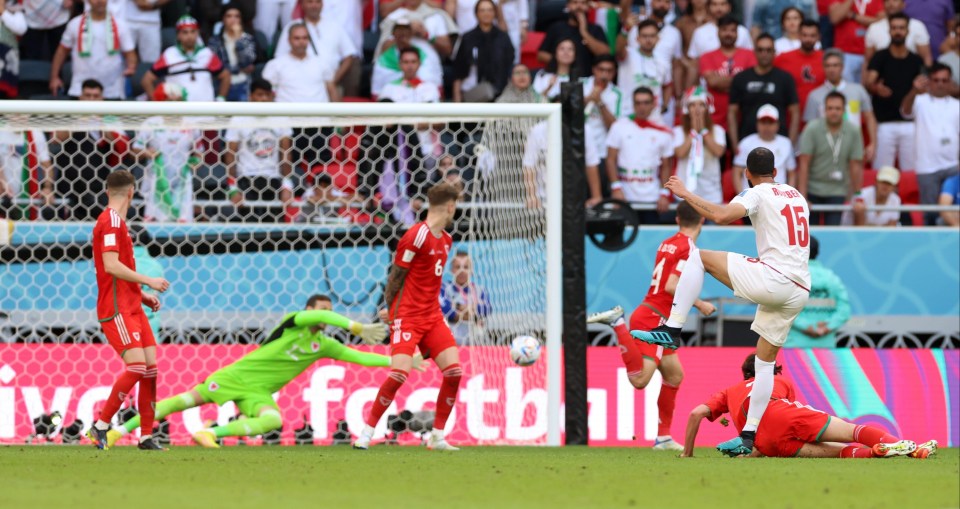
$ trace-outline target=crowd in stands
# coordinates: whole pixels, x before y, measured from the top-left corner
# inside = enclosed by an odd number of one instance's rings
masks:
[[[0,0],[0,97],[28,99],[299,102],[378,101],[401,103],[466,102],[531,103],[557,101],[563,83],[582,80],[585,100],[588,207],[610,196],[639,204],[645,223],[669,222],[672,197],[661,185],[674,172],[700,195],[720,204],[745,188],[745,155],[754,147],[769,147],[776,156],[777,180],[795,186],[813,204],[852,204],[852,211],[813,213],[812,224],[878,225],[956,223],[955,214],[903,214],[872,210],[874,205],[955,203],[960,153],[960,27],[952,0],[448,0],[70,0]],[[103,174],[122,164],[141,175],[142,217],[154,221],[321,221],[333,218],[368,221],[384,216],[408,223],[422,209],[424,188],[442,179],[458,184],[468,199],[476,175],[478,132],[427,125],[291,128],[280,121],[268,126],[241,117],[220,131],[173,130],[161,122],[134,132],[109,130],[0,132],[0,215],[21,219],[91,220],[102,205]],[[540,205],[543,183],[528,177],[546,152],[546,129],[542,124],[522,136],[526,204]]]

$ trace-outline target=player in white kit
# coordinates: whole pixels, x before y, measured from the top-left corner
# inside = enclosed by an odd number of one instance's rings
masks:
[[[757,428],[772,396],[776,356],[784,343],[793,321],[805,305],[809,297],[810,277],[808,268],[810,236],[809,229],[809,211],[805,198],[793,187],[775,182],[774,154],[768,149],[760,147],[751,151],[747,158],[746,175],[750,186],[725,206],[711,203],[688,191],[681,180],[674,176],[664,185],[676,196],[687,201],[706,218],[720,224],[728,224],[745,216],[749,217],[755,230],[759,258],[751,258],[737,253],[692,249],[675,291],[670,317],[664,324],[650,331],[631,331],[632,335],[642,341],[670,348],[680,347],[680,331],[694,302],[700,294],[705,271],[733,290],[736,295],[759,305],[751,329],[760,335],[755,363],[756,379],[752,389],[746,423],[740,435],[742,443],[738,451],[748,455],[752,450]]]

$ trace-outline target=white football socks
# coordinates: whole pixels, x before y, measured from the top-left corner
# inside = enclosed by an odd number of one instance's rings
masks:
[[[742,431],[756,431],[771,398],[774,384],[774,374],[775,362],[762,361],[758,356],[755,360],[755,373],[756,375],[750,396],[750,406],[748,410],[747,420]]]
[[[666,323],[667,327],[680,328],[685,324],[691,308],[701,292],[704,280],[704,267],[700,255],[699,249],[693,249],[690,253],[679,279],[675,293],[670,315]]]
[[[94,427],[102,431],[108,430],[110,428],[110,424],[102,420],[99,419],[95,422]]]

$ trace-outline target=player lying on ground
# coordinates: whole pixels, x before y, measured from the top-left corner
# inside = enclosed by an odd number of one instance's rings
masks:
[[[324,332],[324,326],[329,325],[348,330],[369,343],[381,342],[387,335],[385,324],[361,324],[333,312],[330,298],[324,295],[314,295],[308,299],[305,310],[287,314],[260,347],[208,376],[206,380],[189,391],[159,402],[156,409],[156,419],[209,403],[222,405],[231,400],[246,418],[199,431],[193,435],[194,441],[205,447],[218,447],[217,440],[224,437],[238,437],[259,435],[282,427],[281,413],[272,395],[290,382],[317,360],[327,358],[372,367],[386,367],[390,365],[390,357],[354,350],[327,336]],[[121,428],[110,431],[106,437],[110,445],[139,425],[140,416],[123,423]],[[420,358],[412,360],[414,367],[419,367]]]
[[[672,439],[670,432],[677,394],[684,375],[683,369],[675,349],[639,341],[631,337],[623,318],[624,312],[619,305],[610,310],[593,314],[588,317],[587,323],[606,323],[615,330],[629,382],[639,391],[646,387],[657,369],[661,372],[663,379],[658,400],[659,419],[658,434],[653,449],[683,451],[683,446]],[[648,330],[656,327],[666,320],[679,278],[691,250],[696,248],[694,244],[702,229],[703,219],[686,201],[678,203],[676,220],[679,227],[679,232],[661,243],[657,250],[653,274],[649,289],[643,301],[633,312],[630,318],[630,330]],[[698,299],[693,305],[706,317],[716,310],[712,304]]]
[[[938,443],[932,440],[918,446],[914,441],[899,439],[874,426],[853,424],[797,402],[793,383],[781,376],[782,367],[778,365],[774,369],[775,376],[772,397],[757,432],[751,456],[839,458],[862,458],[906,456],[923,459],[936,452]],[[752,398],[750,393],[755,381],[755,354],[750,354],[741,366],[743,380],[715,394],[705,403],[694,408],[689,417],[682,457],[693,457],[694,445],[701,421],[707,419],[712,422],[725,413],[729,413],[738,432],[744,427]],[[719,445],[718,450],[729,455],[739,455],[739,437]],[[845,445],[850,442],[855,442],[863,445]]]
[[[774,366],[779,349],[783,346],[793,322],[809,298],[810,278],[808,266],[810,240],[807,201],[797,190],[788,185],[775,183],[774,154],[768,149],[759,146],[748,154],[746,174],[751,188],[742,192],[727,205],[717,205],[706,201],[686,189],[683,182],[675,176],[670,178],[665,186],[679,198],[687,201],[705,217],[719,224],[728,224],[748,215],[755,230],[759,259],[727,252],[692,249],[676,288],[671,313],[665,324],[652,330],[636,330],[631,333],[642,341],[671,348],[679,346],[680,332],[692,306],[701,292],[705,270],[733,291],[736,295],[758,305],[756,315],[750,329],[759,334],[755,371],[757,375],[753,388],[754,401],[741,434],[743,453],[749,454],[754,444],[755,434],[770,398],[774,383]]]

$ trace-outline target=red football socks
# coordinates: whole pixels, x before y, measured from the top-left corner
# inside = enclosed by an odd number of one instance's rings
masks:
[[[100,420],[109,423],[117,412],[132,388],[144,375],[146,370],[145,363],[139,362],[126,364],[126,369],[117,379],[113,386],[109,397],[100,413]]]
[[[841,458],[873,458],[874,456],[871,448],[852,445],[842,448],[840,455]]]
[[[371,408],[370,412],[366,420],[366,424],[372,427],[375,427],[387,409],[394,400],[396,393],[406,380],[408,373],[402,370],[392,369],[387,378],[381,386]]]
[[[629,359],[642,359],[642,354],[636,342],[630,334],[626,325],[622,323],[612,328],[616,334],[622,358],[626,367]],[[638,372],[627,372],[628,377],[641,374]]]
[[[860,425],[855,428],[853,438],[855,442],[871,447],[879,443],[889,443],[898,442],[897,438],[876,427],[865,425]]]
[[[156,365],[146,366],[145,374],[140,381],[140,388],[138,400],[138,409],[141,419],[141,437],[151,435],[155,418],[156,389],[157,381],[157,369]]]
[[[659,417],[658,436],[666,436],[670,435],[670,430],[679,386],[674,386],[667,383],[663,382],[661,386],[658,402]]]
[[[455,363],[447,367],[443,372],[443,377],[436,405],[436,413],[434,421],[434,429],[443,430],[454,405],[455,405],[460,382],[462,375],[462,370],[459,364]]]

